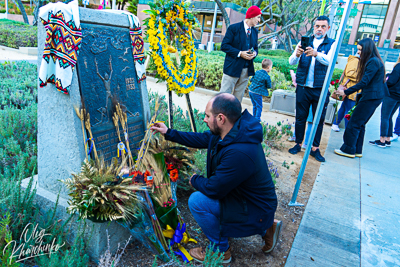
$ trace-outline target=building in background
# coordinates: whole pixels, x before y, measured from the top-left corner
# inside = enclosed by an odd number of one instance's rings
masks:
[[[399,29],[400,25],[400,12],[399,8],[400,4],[400,0],[371,0],[369,4],[354,4],[352,12],[347,24],[343,44],[356,45],[359,40],[366,38],[370,38],[374,40],[378,47],[383,48],[393,48],[400,49],[400,33]],[[338,11],[339,16],[343,12],[341,8]]]

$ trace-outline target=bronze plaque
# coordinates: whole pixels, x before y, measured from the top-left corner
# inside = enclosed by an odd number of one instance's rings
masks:
[[[137,154],[137,150],[144,135],[143,108],[141,91],[138,84],[132,51],[131,41],[128,28],[115,27],[81,23],[83,40],[77,64],[77,70],[79,81],[81,95],[87,111],[90,115],[91,128],[98,153],[108,162],[114,157],[117,157],[117,145],[120,141],[114,124],[112,119],[113,113],[113,105],[118,102],[127,114],[128,120],[128,133],[131,151],[133,155]],[[120,129],[120,137],[122,141],[126,140],[121,126]]]

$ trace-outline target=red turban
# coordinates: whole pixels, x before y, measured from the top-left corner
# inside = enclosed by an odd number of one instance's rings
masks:
[[[246,13],[246,17],[244,18],[249,19],[255,17],[259,15],[261,15],[261,9],[257,6],[252,6],[249,8],[248,9]]]

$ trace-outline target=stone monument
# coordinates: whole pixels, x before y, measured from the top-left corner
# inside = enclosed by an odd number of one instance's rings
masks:
[[[129,21],[127,15],[113,13],[83,8],[79,8],[83,39],[77,65],[74,71],[69,96],[58,92],[53,84],[49,84],[43,88],[39,88],[38,97],[38,175],[34,178],[37,183],[37,202],[43,212],[53,208],[59,192],[60,198],[56,213],[57,218],[66,219],[70,215],[66,213],[68,194],[66,188],[59,180],[70,178],[72,172],[78,173],[85,156],[85,151],[81,123],[74,110],[74,106],[81,107],[82,101],[90,115],[93,135],[98,152],[108,161],[117,155],[117,143],[119,142],[111,115],[113,101],[119,102],[127,114],[129,139],[132,152],[138,148],[140,141],[143,137],[146,122],[150,116],[148,96],[145,80],[139,83],[136,73],[133,58],[129,32]],[[111,252],[115,251],[118,243],[126,241],[131,233],[116,223],[95,223],[87,221],[88,234],[90,238],[88,253],[93,260],[97,260],[107,247],[106,228],[110,236]],[[41,62],[46,34],[44,27],[40,22],[38,28],[38,67]],[[76,219],[72,219],[72,224],[77,224]],[[71,237],[75,236],[72,230]],[[25,186],[28,180],[24,180]]]

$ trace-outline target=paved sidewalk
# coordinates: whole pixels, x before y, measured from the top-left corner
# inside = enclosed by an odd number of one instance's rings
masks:
[[[34,56],[21,53],[14,51],[6,50],[2,48],[0,48],[0,63],[3,63],[7,61],[27,61],[33,64],[37,64],[37,56]]]
[[[339,156],[333,153],[334,149],[341,147],[343,132],[331,132],[328,146],[325,153],[326,163],[322,163],[313,189],[287,261],[285,266],[400,266],[400,163],[400,141],[393,142],[390,148],[380,148],[369,145],[367,141],[379,139],[380,113],[381,107],[379,107],[367,125],[364,144],[363,157],[352,159]]]

